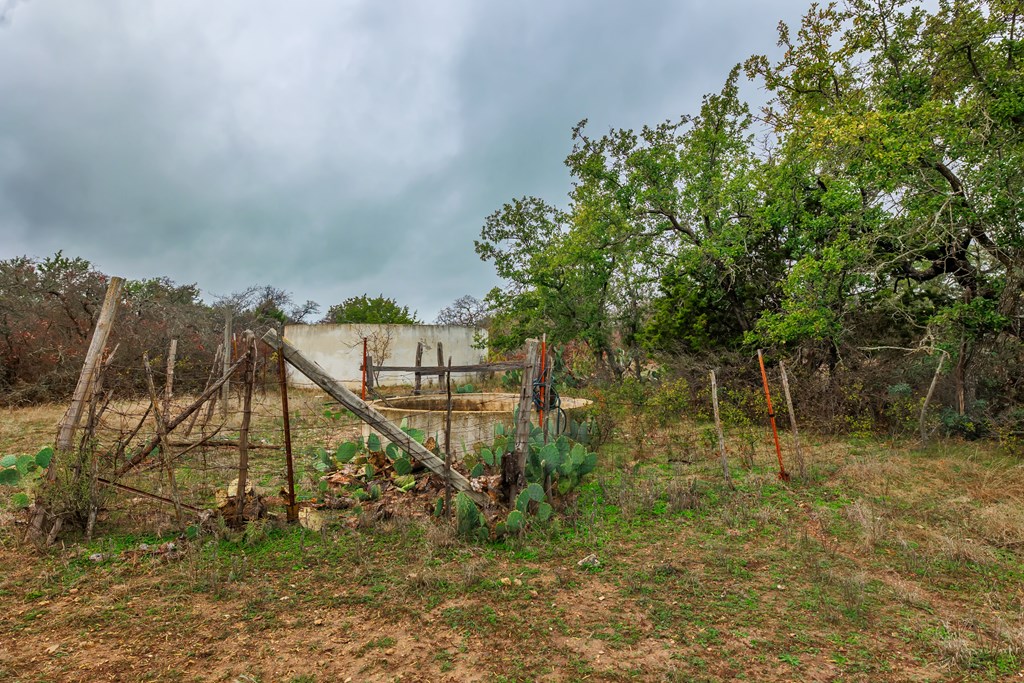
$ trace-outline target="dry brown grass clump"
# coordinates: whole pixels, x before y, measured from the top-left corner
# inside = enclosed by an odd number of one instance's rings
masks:
[[[989,544],[1002,548],[1011,548],[1024,546],[1024,504],[1005,502],[992,505],[982,508],[972,515],[971,522],[977,534]]]
[[[936,538],[941,555],[949,561],[959,564],[989,565],[995,563],[997,558],[993,550],[983,542],[959,535],[951,536],[939,533]]]
[[[965,667],[969,666],[977,654],[976,649],[970,639],[958,631],[954,631],[938,641],[938,648],[943,658],[948,664],[959,667]]]
[[[901,482],[906,479],[907,469],[895,461],[872,456],[873,457],[858,457],[851,460],[842,466],[837,473],[838,477],[844,481],[853,489],[873,493],[879,493],[886,492],[894,483]]]
[[[869,549],[873,548],[885,539],[888,527],[887,523],[873,505],[863,499],[858,499],[844,509],[844,514],[857,531],[864,546]]]

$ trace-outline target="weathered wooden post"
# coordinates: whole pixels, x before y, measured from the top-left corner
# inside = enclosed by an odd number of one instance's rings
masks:
[[[784,363],[780,360],[779,365],[783,387],[789,415],[792,432],[795,455],[797,463],[798,476],[802,480],[806,480],[806,466],[799,440],[798,428],[786,370]]]
[[[525,486],[525,467],[529,449],[530,417],[533,402],[532,395],[533,384],[538,358],[539,341],[535,339],[528,339],[525,345],[525,359],[518,408],[515,435],[515,444],[513,454],[503,459],[502,476],[502,490],[508,507],[514,506],[516,496]]]
[[[439,341],[437,347],[437,364],[440,370],[438,374],[438,389],[441,389],[445,380],[445,365],[443,347],[443,343]]]
[[[422,374],[418,370],[415,372],[414,387],[413,395],[421,395]],[[415,359],[415,367],[418,368],[422,366],[423,343],[420,340],[417,344]]]
[[[254,365],[256,344],[254,333],[250,330],[246,330],[243,336],[243,343],[245,351],[244,380],[243,407],[242,420],[239,435],[239,457],[238,476],[235,501],[235,518],[238,525],[244,524],[244,509],[246,501],[246,495],[248,468],[248,439],[252,408],[252,397],[255,380],[255,369]]]
[[[734,487],[729,470],[723,431],[720,418],[717,382],[716,373],[712,370],[710,374],[711,389],[715,424],[717,433],[721,464],[725,481],[727,485],[730,489]]]
[[[148,352],[143,352],[143,361],[149,395],[157,427],[157,433],[160,440],[160,452],[175,509],[176,521],[180,528],[182,521],[181,503],[176,482],[166,423],[166,407],[170,403],[165,403],[162,409],[156,389]]]
[[[74,441],[74,435],[82,416],[87,398],[98,373],[103,352],[117,312],[125,279],[118,277],[111,277],[93,334],[71,402],[59,426],[56,444],[55,455],[51,460],[46,473],[44,487],[51,485],[56,478],[58,461],[68,456],[72,449]],[[38,543],[44,540],[42,532],[47,512],[42,502],[42,495],[37,495],[30,517],[26,538]],[[63,523],[63,519],[58,517],[46,538],[47,543],[55,539]]]
[[[939,362],[937,366],[921,409],[919,420],[919,425],[920,437],[922,445],[926,445],[928,438],[926,428],[926,420],[927,410],[937,385],[947,354],[944,350],[940,350],[941,354]]]
[[[223,342],[224,354],[222,360],[222,378],[226,378],[230,376],[229,370],[232,360],[232,336],[233,314],[230,309],[225,309],[225,322],[223,334]],[[226,420],[228,415],[228,409],[230,394],[230,383],[226,381],[222,384],[221,393],[221,413],[222,419]]]
[[[172,339],[170,343],[166,365],[166,374],[164,394],[163,412],[165,416],[170,414],[171,402],[173,398],[174,372],[174,368],[176,359],[177,339]]]

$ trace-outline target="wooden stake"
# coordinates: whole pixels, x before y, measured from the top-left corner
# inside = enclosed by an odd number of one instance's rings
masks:
[[[721,463],[724,477],[726,484],[730,489],[734,488],[728,465],[724,436],[720,418],[717,383],[715,371],[711,370],[710,376],[711,387],[715,425],[717,432]]]
[[[107,391],[101,406],[99,402],[106,373],[120,345],[116,345],[104,362],[95,380],[83,441],[79,448],[80,454],[84,455],[88,443],[90,449],[89,458],[90,462],[89,477],[89,507],[85,533],[87,541],[91,541],[99,507],[97,485],[97,481],[99,473],[99,455],[96,450],[93,440],[96,428],[102,415],[108,406],[113,396],[113,390]]]
[[[218,367],[220,363],[220,355],[224,346],[219,345],[214,358],[210,374],[204,388],[204,392],[208,389],[216,376]],[[194,427],[199,416],[198,410],[192,417],[185,429],[184,434],[186,438],[190,435]],[[205,428],[205,423],[212,417],[213,405],[217,399],[215,395],[211,400],[207,418],[202,427]]]
[[[926,416],[928,407],[937,385],[947,353],[943,350],[940,350],[941,356],[922,406],[919,421],[920,438],[922,445],[927,444],[928,438],[926,428]]]
[[[243,336],[245,353],[243,407],[242,420],[239,433],[239,456],[238,477],[235,501],[235,521],[240,527],[244,522],[244,508],[246,500],[246,492],[248,469],[248,435],[252,411],[252,397],[254,385],[255,373],[254,361],[255,355],[255,337],[251,330],[246,330]]]
[[[419,368],[422,364],[423,343],[418,341],[417,345],[415,359],[415,367]],[[421,395],[421,389],[422,375],[418,370],[415,374],[414,387],[413,395]]]
[[[172,431],[189,417],[226,384],[234,370],[245,361],[244,357],[231,366],[227,375],[222,377],[177,417],[168,421],[166,425],[168,432]],[[155,447],[161,442],[158,435],[148,441],[144,447],[114,473],[116,477],[123,476],[126,472],[135,467],[147,458]]]
[[[532,396],[533,384],[538,356],[539,342],[535,339],[527,339],[525,346],[526,361],[524,366],[518,408],[515,438],[515,445],[513,454],[503,459],[502,478],[502,489],[506,503],[510,508],[514,505],[516,496],[525,486],[525,467],[529,446],[530,424],[530,416],[533,404]]]
[[[222,361],[222,379],[225,380],[230,377],[229,367],[232,361],[232,331],[233,317],[231,309],[225,309],[225,324],[223,334],[223,343],[224,353]],[[221,386],[221,413],[222,419],[226,420],[228,416],[228,408],[230,396],[230,383],[225,381]]]
[[[166,366],[165,392],[163,408],[163,414],[166,415],[170,414],[171,403],[173,396],[174,372],[174,368],[176,356],[177,339],[172,339],[169,348]]]
[[[161,442],[160,450],[171,493],[171,497],[174,502],[176,522],[180,526],[182,522],[182,515],[180,497],[177,488],[168,439],[168,432],[163,413],[160,407],[158,395],[156,390],[149,358],[148,352],[143,352],[143,361],[149,394],[157,427],[157,432]]]
[[[787,405],[792,432],[794,449],[797,465],[798,475],[801,480],[806,480],[806,464],[801,449],[797,423],[786,370],[783,362],[780,360],[779,365],[783,387]]]
[[[84,410],[85,403],[97,373],[103,353],[120,301],[124,280],[119,277],[112,277],[108,286],[105,297],[73,396],[71,403],[60,425],[56,442],[56,448],[58,456],[71,450],[74,440],[74,435]],[[54,459],[49,470],[55,474]],[[48,471],[48,479],[53,479]]]
[[[439,341],[437,347],[437,363],[441,371],[438,374],[438,389],[440,389],[445,380],[445,364],[443,348],[443,343]]]

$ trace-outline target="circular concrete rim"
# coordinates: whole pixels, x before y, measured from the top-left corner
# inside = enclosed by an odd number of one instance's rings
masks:
[[[385,410],[398,411],[410,414],[425,413],[437,413],[438,409],[427,409],[408,407],[401,405],[395,405],[395,401],[412,400],[410,402],[432,400],[444,400],[439,394],[425,394],[421,395],[407,395],[384,399],[378,399],[368,403],[379,410]],[[506,400],[510,403],[508,409],[494,410],[452,410],[452,413],[483,415],[489,414],[498,415],[507,415],[513,413],[519,399],[519,394],[515,393],[474,393],[457,395],[453,393],[453,399],[457,396],[461,399],[473,397],[478,398],[483,402],[487,400]],[[588,399],[564,396],[560,398],[562,410],[575,410],[589,407],[593,402]]]

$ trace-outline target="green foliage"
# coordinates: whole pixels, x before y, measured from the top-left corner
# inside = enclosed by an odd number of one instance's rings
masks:
[[[336,466],[335,460],[327,450],[323,448],[314,448],[313,453],[312,466],[319,472],[326,472],[335,468]]]
[[[404,492],[407,492],[415,486],[416,482],[415,477],[410,474],[405,474],[395,477],[393,480],[395,486]]]
[[[502,375],[501,382],[503,388],[508,391],[513,392],[517,392],[521,389],[522,381],[522,370],[508,370]]]
[[[520,510],[517,509],[510,512],[505,523],[505,529],[507,533],[515,534],[520,532],[525,528],[526,520],[523,514]]]
[[[354,442],[344,442],[338,446],[336,453],[336,461],[340,464],[350,463],[360,449],[358,444]]]
[[[530,500],[543,500],[542,482],[550,481],[560,495],[564,495],[575,489],[581,482],[584,477],[595,469],[597,464],[597,452],[589,452],[582,443],[573,443],[563,434],[554,441],[544,445],[542,430],[534,428],[531,433],[526,468],[526,476],[531,485],[524,492],[531,491]]]
[[[40,468],[46,469],[50,464],[54,454],[53,448],[49,446],[46,446],[37,453],[34,458],[35,464]]]
[[[954,410],[946,407],[941,413],[940,418],[943,429],[948,436],[957,436],[969,440],[974,440],[986,436],[990,431],[991,426],[989,420],[975,412],[979,407],[975,405],[975,410],[970,414],[960,414]]]
[[[49,465],[53,457],[54,452],[52,447],[47,446],[40,449],[35,455],[23,454],[19,455],[9,454],[0,458],[0,485],[17,486],[29,486]],[[25,507],[21,503],[28,496],[22,492],[13,494],[16,499],[12,499],[16,507]]]
[[[399,306],[395,300],[381,295],[372,298],[365,294],[360,296],[349,298],[339,304],[331,306],[324,318],[324,322],[343,324],[419,324],[416,313],[410,311],[408,306]]]
[[[540,502],[537,511],[537,517],[539,521],[544,522],[548,521],[553,513],[553,508],[548,502]]]
[[[483,540],[489,536],[483,517],[473,500],[463,492],[459,492],[456,496],[454,502],[456,515],[457,531],[461,536],[473,540]]]

